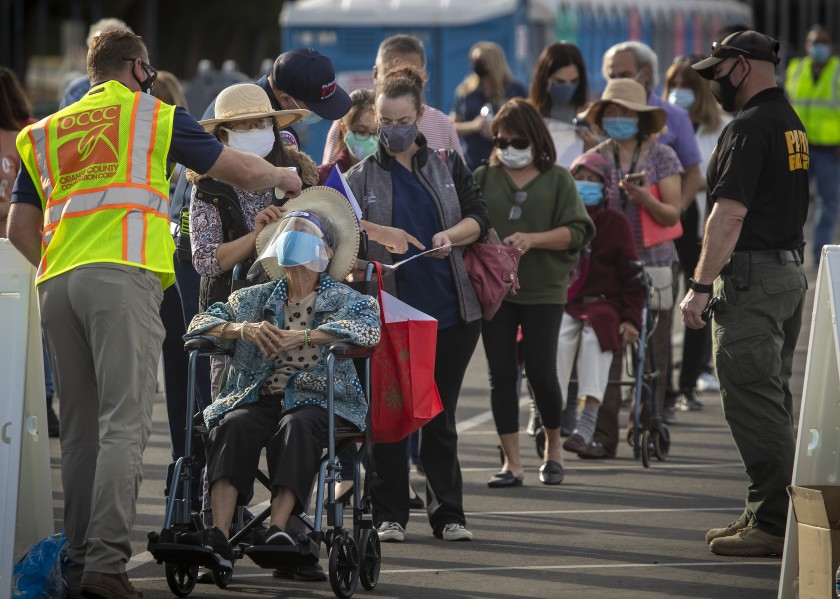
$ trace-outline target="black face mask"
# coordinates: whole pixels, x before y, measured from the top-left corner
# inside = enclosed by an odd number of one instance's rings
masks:
[[[473,69],[476,75],[480,77],[483,77],[489,74],[488,67],[482,61],[478,61],[473,64]]]
[[[736,62],[727,74],[713,80],[710,84],[710,90],[714,98],[726,112],[731,112],[735,110],[735,103],[737,94],[747,75],[745,73],[737,87],[732,82],[730,77],[735,68],[740,63]]]

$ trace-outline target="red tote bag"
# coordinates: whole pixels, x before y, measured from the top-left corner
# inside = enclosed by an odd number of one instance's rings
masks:
[[[673,225],[667,226],[657,223],[647,210],[643,207],[639,206],[641,220],[642,244],[644,248],[648,248],[652,246],[663,242],[680,238],[683,234],[683,230],[680,221]],[[661,196],[658,184],[652,184],[650,188],[651,193],[656,200],[661,201]]]
[[[442,404],[434,378],[437,330],[437,321],[384,291],[382,282],[381,267],[377,262],[381,324],[381,338],[371,358],[371,437],[374,443],[388,443],[400,441],[424,425],[442,411]]]

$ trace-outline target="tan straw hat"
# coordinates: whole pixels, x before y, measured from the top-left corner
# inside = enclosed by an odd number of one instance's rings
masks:
[[[592,104],[583,115],[590,122],[594,123],[600,127],[603,119],[603,109],[606,104],[613,103],[620,105],[630,110],[640,113],[649,113],[651,120],[651,133],[659,132],[664,126],[666,121],[666,112],[661,108],[647,105],[647,94],[644,87],[635,80],[626,78],[618,78],[609,80],[600,99]]]
[[[335,189],[323,186],[315,186],[305,190],[297,197],[286,202],[283,207],[288,211],[303,211],[310,212],[320,218],[325,216],[334,226],[338,239],[331,240],[333,253],[327,271],[334,280],[341,281],[351,272],[355,265],[360,243],[359,223],[357,222],[355,213],[347,198]],[[256,240],[257,255],[260,256],[283,220],[272,222],[263,228]],[[285,276],[285,268],[278,263],[276,257],[261,259],[261,264],[270,278],[277,280]]]
[[[279,129],[290,126],[308,115],[309,111],[301,109],[275,111],[272,107],[266,92],[258,85],[248,83],[234,85],[224,89],[216,98],[214,113],[215,118],[199,121],[206,131],[213,133],[218,125],[222,123],[265,117],[273,117]]]

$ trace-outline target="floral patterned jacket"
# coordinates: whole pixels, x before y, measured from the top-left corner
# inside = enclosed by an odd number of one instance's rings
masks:
[[[205,338],[222,348],[234,350],[227,380],[214,402],[203,411],[207,427],[216,426],[224,414],[240,406],[255,403],[259,397],[260,389],[272,373],[272,361],[265,357],[255,344],[238,340],[225,340],[202,334],[224,322],[259,322],[266,320],[282,328],[287,297],[287,278],[243,289],[231,294],[227,303],[214,303],[206,312],[195,315],[184,340]],[[320,276],[314,311],[314,328],[335,335],[341,340],[365,347],[374,347],[380,339],[380,321],[378,304],[375,298],[357,292],[322,272]],[[334,405],[336,414],[363,430],[367,408],[366,400],[352,361],[339,361],[335,367]],[[291,376],[286,387],[284,402],[286,411],[305,405],[317,405],[326,409],[326,396],[327,390],[326,367],[327,345],[321,345],[320,357],[312,372],[300,371]]]

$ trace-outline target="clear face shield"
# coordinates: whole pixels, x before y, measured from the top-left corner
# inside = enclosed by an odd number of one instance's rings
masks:
[[[323,232],[321,223],[316,215],[305,211],[294,211],[288,213],[282,220],[260,255],[257,262],[249,272],[249,278],[256,273],[257,264],[267,260],[276,260],[279,265],[284,267],[301,266],[318,273],[325,271],[329,264],[328,243]]]

